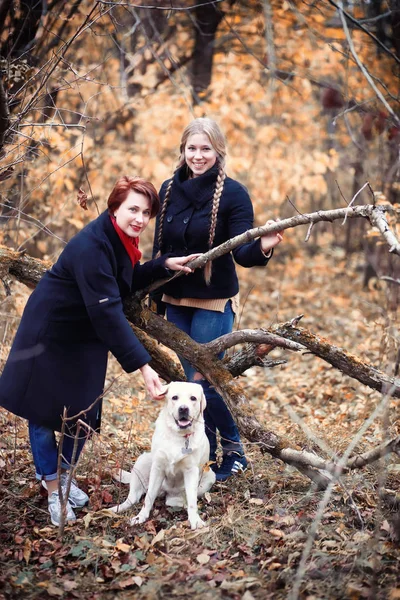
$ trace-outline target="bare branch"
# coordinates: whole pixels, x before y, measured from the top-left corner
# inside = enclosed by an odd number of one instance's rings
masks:
[[[187,7],[175,7],[170,3],[166,6],[143,5],[128,3],[130,2],[119,2],[104,0],[99,0],[99,4],[115,6],[123,6],[138,9],[140,8],[145,9],[162,10],[170,12],[186,11],[190,11],[196,8],[212,4],[216,4],[221,2],[224,0],[210,0],[193,6]]]
[[[328,340],[316,335],[305,329],[291,326],[289,323],[271,328],[272,332],[303,345],[315,355],[327,362],[338,369],[345,374],[356,379],[365,385],[382,393],[383,390],[390,386],[392,396],[396,397],[400,397],[400,380],[388,375],[359,359],[359,358],[343,349],[332,345]]]
[[[398,436],[390,440],[371,450],[360,455],[356,455],[349,460],[346,465],[346,469],[354,469],[363,467],[374,462],[387,455],[391,453],[396,453],[400,456],[400,436]]]
[[[364,32],[367,35],[373,39],[378,46],[379,46],[390,56],[400,65],[400,59],[386,47],[381,40],[377,37],[365,27],[363,26],[362,22],[353,17],[353,16],[343,9],[342,2],[340,2],[340,5],[333,0],[327,0],[333,6],[340,12],[341,16],[343,15],[351,22]],[[382,14],[381,18],[384,16]]]
[[[383,236],[389,246],[389,252],[394,254],[400,255],[400,244],[395,235],[389,227],[386,217],[384,213],[376,212],[372,212],[370,218],[371,224],[375,226],[380,232]]]
[[[400,119],[399,118],[392,109],[380,91],[376,86],[370,74],[364,65],[361,61],[355,49],[347,24],[344,16],[344,12],[342,7],[338,7],[340,16],[345,34],[352,54],[356,62],[364,76],[370,85],[377,96],[383,104],[388,112],[389,112],[397,123],[400,123]],[[390,53],[393,58],[400,64],[400,61],[394,54]],[[332,0],[328,0],[331,4],[336,5]],[[387,50],[385,46],[383,47]]]
[[[0,74],[0,151],[4,144],[5,135],[7,130],[9,126],[9,112],[6,93],[3,84],[2,79]]]
[[[395,285],[400,285],[400,280],[392,278],[393,277],[387,276],[382,276],[381,275],[380,280],[388,281],[390,283],[397,284]]]
[[[284,339],[265,330],[256,330],[244,329],[239,331],[235,331],[224,335],[210,342],[204,344],[202,346],[216,355],[221,352],[237,344],[248,342],[260,344],[270,344],[274,347],[281,347],[297,351],[304,349],[302,345],[292,341]]]
[[[380,216],[379,222],[385,221],[387,229],[389,230],[389,226],[384,216],[384,212],[396,212],[392,205],[382,206],[378,206],[370,204],[360,206],[329,210],[303,214],[285,219],[280,220],[268,225],[251,229],[231,239],[203,254],[188,264],[192,269],[204,267],[206,263],[219,257],[233,250],[237,247],[268,233],[280,231],[301,225],[310,224],[314,225],[319,222],[332,222],[339,219],[350,218],[376,218]],[[137,293],[136,297],[140,299],[144,298],[148,293],[157,289],[170,280],[162,280]],[[400,246],[391,244],[392,251],[400,256]],[[179,277],[182,274],[177,271],[173,278]],[[387,240],[387,233],[385,236]]]

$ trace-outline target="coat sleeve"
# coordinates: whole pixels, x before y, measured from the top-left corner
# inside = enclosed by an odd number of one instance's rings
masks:
[[[167,278],[172,276],[174,272],[164,266],[164,264],[169,255],[170,254],[166,254],[155,259],[146,262],[142,264],[137,263],[134,268],[132,284],[132,291],[136,291],[145,288],[152,283],[158,280]]]
[[[246,189],[240,184],[236,182],[237,187],[232,198],[228,227],[228,231],[229,239],[241,234],[254,227],[254,215],[252,203]],[[243,267],[266,266],[273,253],[266,257],[262,250],[260,238],[242,245],[232,251],[235,261]]]
[[[125,371],[129,373],[138,369],[150,361],[151,357],[135,335],[127,320],[123,311],[123,307],[113,267],[113,258],[109,249],[101,245],[94,252],[92,247],[83,250],[73,262],[74,275],[91,322],[97,335],[117,359]]]

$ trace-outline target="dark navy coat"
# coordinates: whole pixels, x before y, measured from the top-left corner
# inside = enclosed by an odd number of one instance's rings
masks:
[[[154,280],[168,276],[169,272],[164,266],[165,256],[134,267],[106,211],[88,225],[69,242],[52,268],[46,272],[27,302],[11,351],[0,380],[0,405],[31,422],[59,431],[64,407],[68,416],[73,416],[90,406],[103,392],[107,364],[108,350],[112,352],[126,372],[132,372],[150,361],[151,357],[136,337],[123,312],[122,299],[133,290],[145,287]],[[93,427],[98,425],[99,403],[82,418]]]
[[[188,169],[184,166],[175,173],[164,221],[162,247],[158,249],[157,236],[159,219],[156,226],[154,257],[159,250],[179,256],[207,252],[210,227],[210,215],[217,171],[215,167],[202,175],[191,180],[188,187],[184,185]],[[231,298],[239,292],[239,286],[234,261],[244,267],[263,266],[267,264],[269,259],[262,253],[260,239],[244,244],[213,261],[211,283],[206,286],[203,269],[197,269],[194,273],[172,280],[162,287],[162,292],[176,298],[195,298],[208,299]],[[230,239],[252,228],[254,216],[252,204],[246,188],[238,182],[228,177],[225,180],[222,196],[220,200],[213,248]],[[169,180],[161,186],[160,197],[163,203]],[[156,293],[152,296],[157,302],[159,298]]]

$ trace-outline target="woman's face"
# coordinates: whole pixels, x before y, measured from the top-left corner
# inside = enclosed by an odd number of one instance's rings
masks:
[[[188,138],[185,146],[184,153],[186,164],[191,170],[194,178],[201,175],[213,167],[217,159],[217,153],[212,146],[207,135],[203,133],[194,134]]]
[[[117,224],[127,235],[133,238],[138,237],[147,226],[150,220],[151,214],[151,207],[150,200],[144,195],[131,190],[125,200],[114,212]]]

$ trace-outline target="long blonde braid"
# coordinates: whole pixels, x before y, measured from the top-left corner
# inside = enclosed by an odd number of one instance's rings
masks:
[[[216,230],[218,210],[226,176],[224,166],[220,164],[213,198],[211,215],[210,230],[209,238],[208,243],[210,250],[212,247]],[[207,286],[210,284],[212,272],[212,261],[209,261],[206,265],[204,271],[204,275]]]
[[[180,168],[177,166],[168,184],[165,194],[160,214],[158,226],[158,233],[157,237],[158,251],[156,257],[157,259],[161,254],[161,250],[163,230],[163,226],[166,212],[169,198],[174,178],[176,171]]]

